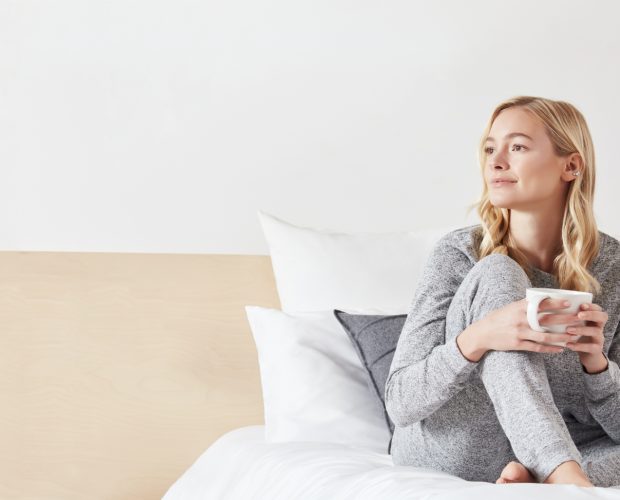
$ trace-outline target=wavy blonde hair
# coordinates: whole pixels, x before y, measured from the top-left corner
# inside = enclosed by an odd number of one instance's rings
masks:
[[[566,156],[576,152],[581,156],[583,167],[580,175],[570,183],[563,212],[562,229],[562,245],[553,262],[553,275],[557,278],[560,288],[600,293],[601,287],[598,281],[587,269],[599,252],[600,238],[593,211],[593,199],[595,183],[595,157],[593,143],[585,118],[574,106],[566,102],[530,96],[518,96],[503,101],[495,108],[482,135],[478,149],[478,159],[482,174],[483,190],[479,200],[468,208],[468,212],[476,207],[481,221],[480,231],[475,234],[475,249],[480,259],[490,254],[497,253],[511,256],[532,280],[532,268],[525,254],[518,249],[509,231],[511,209],[494,207],[490,202],[484,174],[486,163],[485,142],[494,121],[501,111],[514,106],[518,106],[534,115],[542,122],[558,156]]]

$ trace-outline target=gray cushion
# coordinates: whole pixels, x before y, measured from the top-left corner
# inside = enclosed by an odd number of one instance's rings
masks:
[[[386,411],[384,395],[387,378],[398,340],[408,314],[394,315],[370,315],[352,314],[335,309],[333,313],[349,336],[366,371],[371,392],[383,410],[387,427],[392,435],[394,430],[394,425]],[[389,454],[391,447],[391,439],[388,451]]]

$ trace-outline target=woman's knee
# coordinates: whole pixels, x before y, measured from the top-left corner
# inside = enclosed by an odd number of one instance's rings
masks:
[[[465,327],[485,316],[488,312],[525,297],[525,290],[532,285],[527,276],[518,263],[508,256],[500,254],[491,254],[478,261],[469,271],[459,286],[450,305],[447,315],[446,339],[462,332]]]
[[[484,287],[491,293],[500,293],[506,290],[516,290],[524,293],[526,288],[532,285],[526,273],[516,261],[508,256],[500,254],[491,254],[478,261],[470,271],[467,277],[476,283],[476,288]]]
[[[469,272],[493,278],[505,276],[505,277],[520,281],[529,281],[527,275],[520,265],[513,259],[510,256],[496,253],[488,255],[479,260]]]
[[[484,316],[489,312],[504,306],[512,302],[525,298],[526,288],[531,287],[531,283],[526,273],[515,260],[504,254],[491,254],[478,261],[468,274],[463,284],[467,288],[466,292],[469,298],[469,320],[474,321]]]

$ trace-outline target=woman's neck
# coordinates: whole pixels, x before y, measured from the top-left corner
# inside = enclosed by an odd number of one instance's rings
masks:
[[[516,212],[512,211],[510,219],[510,234],[517,247],[524,253],[531,265],[548,273],[552,273],[554,259],[562,250],[562,220],[559,214],[555,216],[547,214],[538,215],[530,213]]]

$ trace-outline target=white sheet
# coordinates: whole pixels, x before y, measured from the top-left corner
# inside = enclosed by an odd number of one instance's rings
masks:
[[[206,450],[197,460],[170,488],[162,499],[167,500],[239,500],[262,499],[266,500],[387,499],[414,499],[453,500],[469,498],[480,500],[515,499],[573,500],[584,499],[620,499],[620,489],[604,488],[582,488],[571,485],[521,484],[498,485],[484,482],[469,482],[444,473],[416,467],[394,466],[390,455],[360,449],[340,444],[310,442],[268,443],[264,442],[264,426],[256,425],[235,429],[223,435]]]

